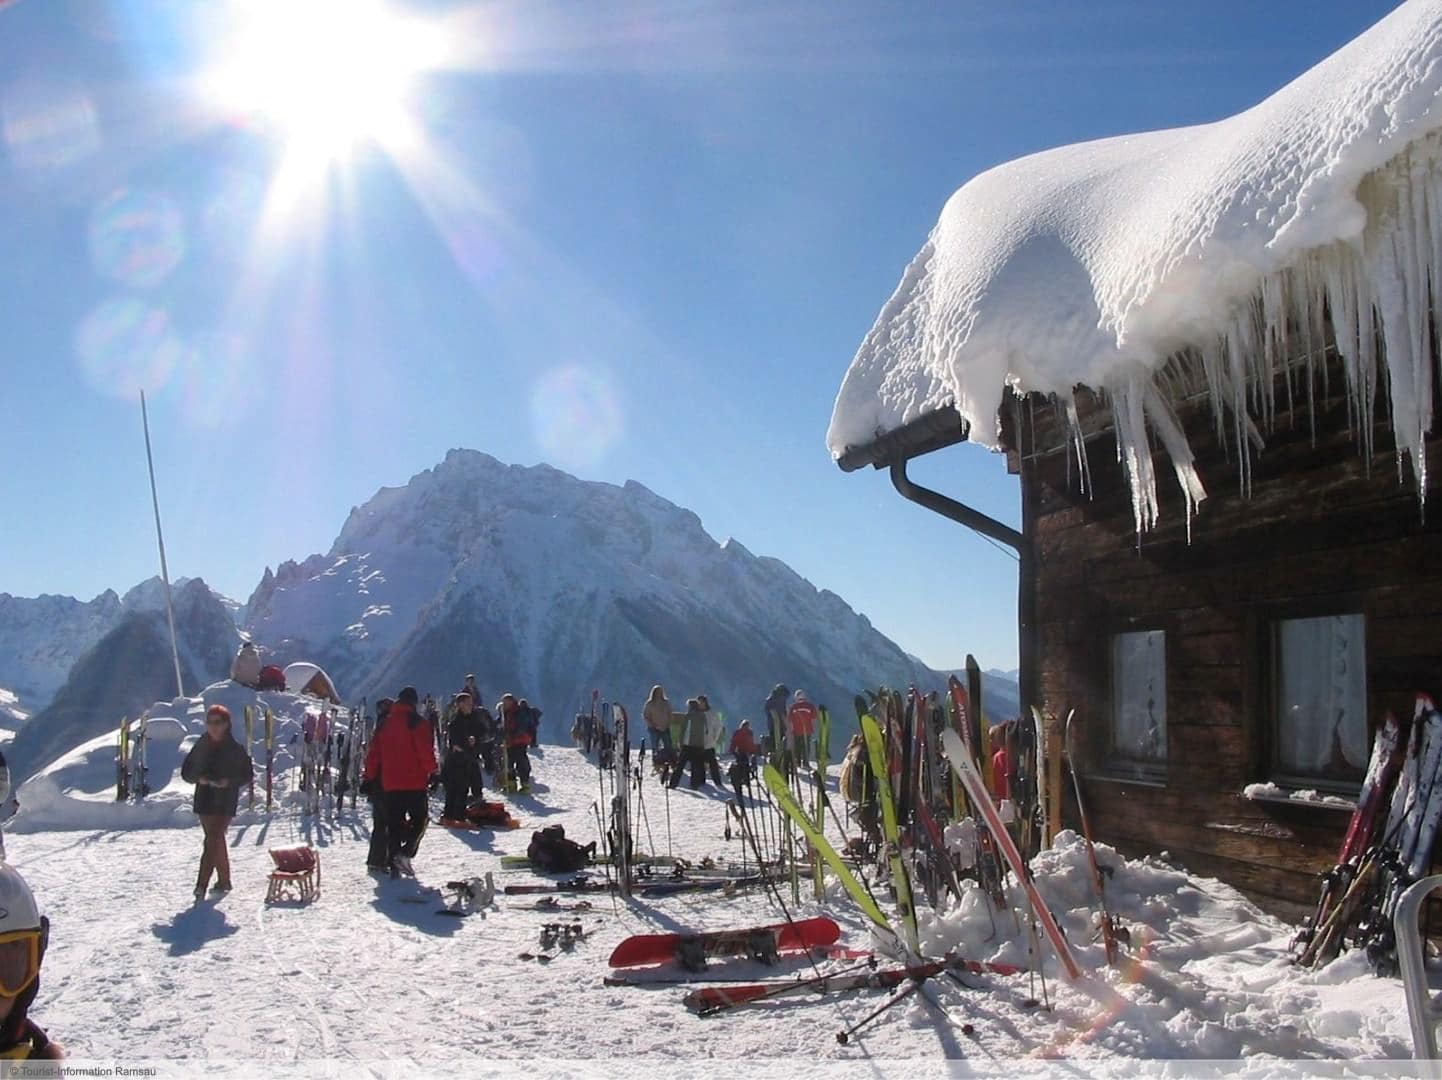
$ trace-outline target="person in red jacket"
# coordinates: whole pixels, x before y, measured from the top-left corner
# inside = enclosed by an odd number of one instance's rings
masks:
[[[531,765],[527,750],[533,741],[533,731],[529,723],[529,707],[524,707],[513,694],[506,693],[497,707],[497,719],[505,746],[508,775],[502,778],[502,790],[526,792],[530,791]]]
[[[378,729],[366,757],[364,776],[365,781],[380,780],[380,797],[388,829],[388,851],[391,877],[414,876],[412,861],[428,820],[428,790],[436,785],[438,769],[435,750],[435,738],[431,725],[418,711],[418,691],[409,685],[400,691],[384,725]]]
[[[749,787],[754,776],[753,760],[760,750],[749,719],[743,719],[730,741],[729,748],[735,759],[728,772],[733,789],[740,799],[743,787]]]
[[[787,729],[791,737],[791,755],[789,763],[793,772],[796,767],[809,767],[809,750],[810,740],[815,731],[818,715],[816,707],[810,702],[804,691],[798,689],[795,693],[793,702],[787,713]]]

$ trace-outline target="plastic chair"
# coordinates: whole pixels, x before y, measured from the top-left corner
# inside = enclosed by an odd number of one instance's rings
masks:
[[[1442,1010],[1429,994],[1419,916],[1422,905],[1432,892],[1442,887],[1442,874],[1425,878],[1407,888],[1399,899],[1394,917],[1396,949],[1408,1010],[1414,1045],[1414,1060],[1438,1059],[1438,1028],[1442,1021]]]

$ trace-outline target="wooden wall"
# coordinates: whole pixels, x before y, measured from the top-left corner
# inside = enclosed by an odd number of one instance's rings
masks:
[[[1374,726],[1388,708],[1410,714],[1417,689],[1442,695],[1442,483],[1430,483],[1432,502],[1424,519],[1408,463],[1400,482],[1390,431],[1379,424],[1375,455],[1363,459],[1347,426],[1346,400],[1334,396],[1317,403],[1315,444],[1306,412],[1280,413],[1263,451],[1252,460],[1250,498],[1241,495],[1234,447],[1217,444],[1209,402],[1200,402],[1182,415],[1208,493],[1188,540],[1181,496],[1165,453],[1156,453],[1162,520],[1158,530],[1136,538],[1130,499],[1109,433],[1088,443],[1094,496],[1082,495],[1062,451],[1062,433],[1050,408],[1031,408],[1019,439],[1035,452],[1010,462],[1023,473],[1024,517],[1036,540],[1039,695],[1043,709],[1060,716],[1073,707],[1088,738],[1080,755],[1091,772],[1100,761],[1110,703],[1109,635],[1131,628],[1166,630],[1168,767],[1163,785],[1089,778],[1089,808],[1096,837],[1131,853],[1165,851],[1190,870],[1229,881],[1277,913],[1294,916],[1316,899],[1316,874],[1334,862],[1348,813],[1247,800],[1242,787],[1268,777],[1269,645],[1272,619],[1359,610],[1366,618],[1369,708]],[[1429,474],[1442,478],[1442,438],[1429,442]]]

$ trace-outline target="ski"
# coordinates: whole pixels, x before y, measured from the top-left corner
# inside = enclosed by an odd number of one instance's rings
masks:
[[[243,710],[245,745],[246,758],[251,758],[254,727],[254,710],[252,705],[247,704]],[[255,804],[255,789],[253,771],[249,786],[248,809],[253,809]]]
[[[709,958],[741,956],[773,964],[780,952],[803,951],[819,945],[828,945],[837,941],[841,933],[839,925],[827,918],[813,918],[761,927],[732,930],[635,935],[620,942],[610,955],[608,963],[611,968],[662,964],[674,960],[690,970],[700,970]]]
[[[782,810],[796,823],[813,847],[832,869],[866,916],[875,924],[890,934],[894,932],[874,898],[863,887],[832,845],[807,817],[790,792],[785,780],[775,766],[768,763],[762,767],[762,777]]]
[[[503,891],[505,895],[534,895],[554,893],[592,892],[609,892],[616,888],[614,883],[602,881],[593,881],[585,879],[573,879],[566,881],[542,884],[516,884],[504,886]]]
[[[1037,830],[1037,851],[1044,850],[1050,847],[1052,834],[1048,800],[1050,795],[1047,785],[1047,775],[1048,763],[1046,753],[1044,719],[1039,709],[1035,705],[1031,709],[1034,748],[1033,761],[1035,810],[1034,814]]]
[[[1322,876],[1322,886],[1316,909],[1292,939],[1291,950],[1297,957],[1312,941],[1317,930],[1325,924],[1340,898],[1347,893],[1360,868],[1362,857],[1372,843],[1399,766],[1400,725],[1395,715],[1389,712],[1375,735],[1372,753],[1354,811],[1339,852],[1337,863]]]
[[[613,754],[616,772],[613,803],[612,826],[614,833],[612,852],[616,862],[619,895],[629,899],[632,891],[632,837],[630,815],[630,748],[628,715],[623,705],[613,702],[613,713],[615,717],[615,738]]]
[[[1025,970],[1013,965],[973,961],[955,957],[891,969],[849,973],[845,971],[787,982],[744,983],[701,987],[686,993],[682,1003],[704,1016],[781,996],[810,993],[823,995],[856,990],[894,987],[910,979],[926,979],[946,971],[986,974],[1015,975]]]
[[[134,793],[138,802],[150,794],[148,779],[148,726],[149,716],[148,711],[143,712],[139,722],[139,731],[136,736],[138,770]]]
[[[662,880],[652,884],[646,884],[641,889],[642,898],[651,898],[699,892],[720,892],[730,894],[737,891],[767,886],[769,878],[763,875],[754,876],[701,879]]]
[[[1073,737],[1073,723],[1076,710],[1071,710],[1066,717],[1064,735],[1067,758],[1069,762],[1079,818],[1100,914],[1100,925],[1103,938],[1106,959],[1109,966],[1115,966],[1118,958],[1118,938],[1116,920],[1107,905],[1102,872],[1097,860],[1094,843],[1081,787],[1080,775]]]
[[[1059,927],[1041,897],[1027,867],[1005,827],[982,782],[981,777],[967,755],[960,737],[948,729],[942,736],[945,756],[959,774],[971,802],[986,823],[994,841],[1025,891],[1030,905],[1063,966],[1069,980],[1077,980],[1082,973]]]
[[[117,772],[116,795],[117,801],[126,801],[129,796],[129,725],[128,718],[122,717],[119,728],[117,750]]]
[[[265,738],[266,748],[266,809],[268,813],[272,809],[273,789],[274,740],[275,730],[273,711],[267,706],[264,710]]]
[[[919,939],[916,916],[909,876],[901,850],[896,808],[893,799],[886,757],[886,748],[880,728],[870,713],[863,713],[859,719],[867,747],[878,792],[882,820],[899,914],[902,920],[906,943],[912,954],[919,955]]]

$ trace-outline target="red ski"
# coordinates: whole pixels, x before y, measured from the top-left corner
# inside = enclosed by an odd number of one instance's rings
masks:
[[[1036,888],[1029,870],[1006,829],[982,781],[981,776],[967,755],[963,742],[954,731],[948,730],[943,733],[944,754],[957,773],[974,807],[988,827],[997,846],[1024,890],[1031,909],[1062,965],[1069,981],[1076,981],[1082,973],[1061,931]]]
[[[773,963],[778,953],[831,945],[839,939],[841,931],[837,923],[827,918],[813,918],[795,922],[755,928],[706,932],[635,935],[617,944],[608,961],[612,968],[660,964],[675,960],[692,971],[701,969],[708,958],[727,956],[744,956]]]

